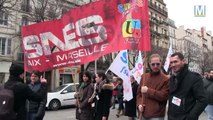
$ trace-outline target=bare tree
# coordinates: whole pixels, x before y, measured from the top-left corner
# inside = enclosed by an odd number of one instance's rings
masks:
[[[200,53],[200,48],[197,44],[192,42],[192,41],[184,39],[183,43],[184,45],[183,49],[184,53],[183,51],[184,55],[185,59],[186,58],[188,64],[190,64],[192,62],[196,62],[200,56],[199,57]]]
[[[213,68],[213,64],[212,66],[213,60],[213,51],[208,50],[206,51],[202,50],[202,53],[200,58],[199,59],[199,66],[201,70],[201,71],[204,75],[204,72],[212,68]]]
[[[16,4],[18,0],[0,0],[0,11],[5,11],[5,10],[13,8]]]
[[[51,0],[32,0],[32,12],[31,21],[39,23],[40,22],[51,20],[54,20],[57,19],[61,14],[62,5],[61,7],[61,1]]]
[[[28,13],[28,17],[31,22],[35,22],[37,23],[52,20],[58,19],[66,12],[70,9],[76,6],[80,6],[73,2],[69,2],[68,0],[22,0],[22,10],[26,11]]]

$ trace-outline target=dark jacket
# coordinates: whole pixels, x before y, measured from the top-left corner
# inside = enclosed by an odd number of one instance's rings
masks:
[[[79,115],[79,120],[93,120],[93,114],[92,107],[90,102],[88,102],[90,97],[92,96],[94,90],[92,89],[94,89],[92,83],[82,83],[79,88],[79,105],[81,106],[77,106],[80,108],[81,112]]]
[[[37,94],[30,89],[23,81],[22,79],[21,79],[17,76],[10,76],[8,81],[5,83],[5,87],[8,88],[12,89],[14,93],[14,110],[17,114],[17,120],[26,120],[26,108],[25,106],[27,98],[28,100],[32,100],[37,101],[39,102],[42,101],[45,96],[46,96],[47,90],[47,85],[46,83],[42,83],[41,86],[41,94]]]
[[[208,99],[208,103],[209,105],[213,105],[213,79],[211,78],[207,78],[205,79],[204,80],[204,87],[206,91],[206,94]]]
[[[123,99],[123,85],[122,84],[118,84],[120,85],[116,85],[118,86],[114,89],[117,90],[117,98],[119,99]]]
[[[105,83],[102,85],[97,85],[96,92],[97,90],[97,95],[96,99],[97,98],[95,106],[96,107],[95,110],[95,120],[102,120],[103,115],[104,116],[108,118],[110,112],[111,102],[112,95],[112,91],[114,87],[115,86],[111,83]]]
[[[136,117],[136,101],[137,93],[138,85],[137,81],[134,81],[131,85],[132,89],[133,97],[130,101],[126,101],[125,104],[125,115],[131,117]]]
[[[40,120],[42,120],[45,114],[45,108],[47,100],[47,93],[46,95],[42,101],[40,102],[38,102],[30,100],[29,103],[28,110],[29,108],[28,112],[31,113],[36,113],[37,118]],[[41,90],[41,83],[39,82],[34,82],[36,83],[32,84],[31,83],[28,85],[31,89],[33,91],[36,93],[40,94]]]
[[[199,115],[202,113],[205,108],[207,104],[207,99],[204,93],[204,91],[203,82],[201,77],[199,74],[189,71],[187,65],[185,65],[184,68],[183,67],[180,73],[179,73],[175,76],[173,75],[170,80],[170,88],[169,101],[168,116],[168,120],[198,120]]]

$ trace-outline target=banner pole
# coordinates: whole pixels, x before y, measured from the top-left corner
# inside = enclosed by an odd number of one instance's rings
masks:
[[[24,72],[24,82],[27,83],[27,75],[25,69]]]
[[[146,74],[147,63],[148,65],[147,60],[147,53],[145,50],[144,55],[144,68],[143,72],[144,70],[143,74],[144,72],[142,82],[142,86],[144,86],[144,81],[146,81],[145,72]],[[142,103],[141,101],[142,105],[142,106],[144,110],[145,104],[143,103],[144,101],[144,95],[142,95]],[[142,112],[140,112],[140,117],[139,115],[140,120],[142,120]]]
[[[95,60],[95,74],[97,74],[97,60]]]

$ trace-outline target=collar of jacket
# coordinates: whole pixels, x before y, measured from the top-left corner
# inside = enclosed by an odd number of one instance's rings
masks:
[[[80,86],[80,89],[84,88],[90,84],[90,82],[82,82]]]
[[[109,82],[111,83],[107,83],[102,86],[102,89],[109,90],[113,90],[114,86],[113,83]]]
[[[183,68],[181,70],[177,75],[176,77],[178,80],[179,81],[183,80],[186,75],[187,74],[189,70],[188,69],[188,65],[186,63]]]
[[[213,78],[206,78],[207,80],[213,82]]]
[[[16,76],[10,75],[9,78],[8,82],[9,81],[15,81],[19,82],[24,83],[24,80],[22,79],[18,76]]]
[[[174,74],[171,76],[170,87],[170,93],[171,93],[177,90],[180,85],[181,81],[183,80],[186,75],[188,71],[188,67],[189,66],[185,65],[184,66],[181,70],[180,72],[175,75]]]
[[[114,88],[114,87],[113,83],[109,82],[108,84],[106,81],[107,80],[105,80],[101,81],[98,85],[97,83],[97,89],[100,94],[101,90],[102,89],[108,90],[106,89],[110,90],[113,90]]]
[[[36,80],[33,84],[32,82],[29,84],[33,85],[36,85],[41,83],[39,79],[37,82]]]

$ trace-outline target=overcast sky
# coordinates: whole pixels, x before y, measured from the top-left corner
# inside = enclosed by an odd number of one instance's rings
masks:
[[[177,27],[178,27],[182,25],[186,26],[184,27],[185,29],[187,28],[201,30],[199,29],[203,26],[207,28],[205,29],[208,31],[212,31],[213,34],[213,0],[164,0],[165,3],[167,7],[168,11],[168,17],[173,20],[174,20]],[[194,6],[196,5],[205,5],[206,7],[206,17],[194,17]]]

